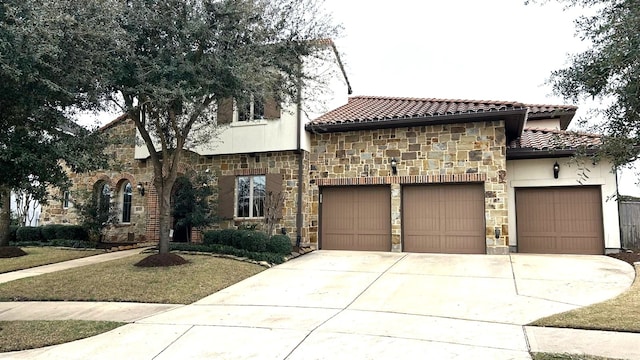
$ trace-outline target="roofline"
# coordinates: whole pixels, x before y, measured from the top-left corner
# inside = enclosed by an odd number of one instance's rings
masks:
[[[354,92],[353,91],[350,83],[343,63],[341,57],[333,40],[332,39],[328,39],[329,45],[333,51],[333,52],[336,57],[338,64],[339,67],[347,85],[347,94],[350,95]]]
[[[522,148],[515,149],[511,148],[507,148],[506,152],[506,156],[507,160],[530,159],[555,158],[562,158],[575,156],[578,150],[574,148],[568,149],[546,149],[542,150],[532,149],[520,149]],[[589,148],[585,151],[587,155],[592,155],[596,153],[597,149],[595,148]]]
[[[372,129],[405,127],[427,125],[433,125],[472,122],[486,121],[491,119],[498,120],[506,120],[510,118],[521,118],[515,129],[510,125],[509,135],[520,136],[524,127],[524,118],[527,113],[527,108],[502,110],[463,113],[403,118],[395,118],[376,120],[329,124],[314,124],[310,123],[305,126],[305,130],[317,133],[325,133]],[[507,128],[506,122],[504,127]]]

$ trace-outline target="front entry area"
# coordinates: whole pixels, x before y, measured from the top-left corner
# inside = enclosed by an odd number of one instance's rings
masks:
[[[486,254],[485,243],[485,215],[484,206],[485,200],[484,187],[481,182],[471,184],[447,184],[404,186],[402,192],[403,251],[408,252],[464,254]]]
[[[390,186],[352,186],[350,187],[327,187],[322,189],[321,197],[321,229],[320,248],[328,250],[354,250],[391,251],[391,219],[390,215],[391,201]]]

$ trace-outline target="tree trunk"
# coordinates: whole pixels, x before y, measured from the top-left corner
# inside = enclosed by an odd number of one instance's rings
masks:
[[[163,184],[155,187],[158,191],[159,221],[160,238],[159,245],[159,253],[164,254],[169,252],[169,248],[171,223],[171,210],[170,203],[172,184],[168,184],[167,180],[163,178]]]
[[[0,190],[0,200],[1,204],[0,213],[0,246],[9,246],[9,228],[11,219],[10,214],[10,195],[11,193],[9,188],[3,187]]]

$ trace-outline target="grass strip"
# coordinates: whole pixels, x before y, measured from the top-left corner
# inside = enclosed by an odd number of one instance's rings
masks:
[[[69,342],[97,335],[114,329],[125,324],[118,322],[96,321],[64,320],[62,321],[0,321],[0,352],[18,351],[37,348]]]
[[[191,303],[262,271],[264,267],[254,264],[230,259],[208,256],[186,255],[182,256],[188,260],[188,264],[177,266],[153,268],[143,268],[132,266],[149,254],[141,254],[125,258],[12,281],[0,285],[0,301],[103,301],[183,304]]]
[[[29,255],[13,258],[6,258],[0,259],[0,273],[4,273],[19,270],[45,265],[71,260],[95,255],[104,253],[104,250],[86,250],[60,249],[48,247],[20,247]]]
[[[557,314],[534,321],[529,325],[536,326],[583,329],[592,330],[619,331],[628,332],[640,332],[640,267],[636,266],[636,278],[630,289],[615,298],[599,303],[562,313]]]

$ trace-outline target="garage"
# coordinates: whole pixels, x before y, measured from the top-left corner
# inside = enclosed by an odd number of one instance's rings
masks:
[[[517,242],[518,252],[527,253],[575,254],[604,254],[602,207],[602,201],[600,187],[596,186],[582,186],[580,187],[525,188],[516,188],[516,212]]]
[[[485,236],[484,185],[480,183],[475,184],[448,184],[409,186],[404,186],[402,190],[403,251],[408,252],[485,254]]]
[[[321,190],[321,217],[320,248],[330,250],[352,250],[391,251],[391,228],[390,209],[391,195],[389,186],[352,186],[348,187],[326,187]]]

